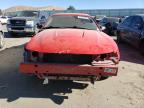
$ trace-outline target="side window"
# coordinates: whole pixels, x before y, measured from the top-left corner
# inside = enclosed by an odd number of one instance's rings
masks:
[[[131,26],[131,25],[133,18],[132,16],[127,18],[122,22],[122,25],[127,26]]]
[[[133,28],[138,29],[142,27],[143,21],[141,17],[139,16],[135,16],[131,26]]]

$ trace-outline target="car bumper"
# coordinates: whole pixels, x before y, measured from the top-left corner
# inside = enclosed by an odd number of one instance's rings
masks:
[[[20,66],[20,72],[28,74],[44,75],[49,76],[67,76],[65,75],[72,76],[115,76],[117,75],[118,67],[117,65],[103,65],[101,64],[93,66],[91,65],[79,65],[63,64],[51,64],[35,63],[21,63]]]
[[[7,27],[7,28],[9,32],[18,33],[34,33],[35,31],[33,27]]]

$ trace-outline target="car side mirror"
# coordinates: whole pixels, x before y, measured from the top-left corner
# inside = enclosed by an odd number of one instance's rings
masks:
[[[41,24],[37,23],[37,27],[38,29],[42,29],[43,26]]]

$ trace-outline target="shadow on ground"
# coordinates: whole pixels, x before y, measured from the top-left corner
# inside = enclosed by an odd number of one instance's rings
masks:
[[[47,85],[42,85],[42,81],[37,79],[36,77],[21,75],[17,72],[11,72],[11,74],[6,74],[8,75],[3,74],[0,76],[4,78],[0,78],[2,83],[0,91],[0,98],[6,99],[4,98],[6,98],[8,102],[11,102],[16,100],[21,97],[32,98],[47,98],[51,99],[54,103],[58,104],[62,104],[64,100],[64,99],[68,99],[67,93],[72,93],[72,89],[83,89],[87,87],[87,84],[70,81],[49,81],[51,82]]]
[[[144,55],[143,57],[139,50],[126,43],[122,42],[124,43],[122,43],[118,45],[119,47],[121,59],[121,61],[132,62],[130,63],[144,64]]]
[[[47,85],[42,85],[42,81],[34,77],[21,74],[20,73],[18,69],[19,65],[22,60],[23,56],[23,45],[20,46],[14,47],[13,47],[6,49],[5,50],[0,52],[0,60],[1,58],[0,67],[0,99],[7,99],[8,102],[11,102],[16,100],[21,97],[32,98],[44,98],[51,99],[54,103],[58,104],[62,104],[64,100],[69,98],[68,95],[68,94],[72,93],[72,90],[75,89],[83,90],[84,89],[88,86],[88,84],[70,81],[53,81],[51,82]],[[126,44],[120,44],[119,46],[121,54],[121,60],[124,61],[142,64],[144,64],[144,57],[140,55],[140,53],[132,47]]]
[[[22,61],[23,45],[22,45],[18,47],[13,47],[0,52],[0,57],[3,62],[0,62],[0,99],[7,99],[8,102],[11,102],[16,100],[21,97],[32,98],[46,98],[51,99],[54,103],[58,104],[62,104],[65,99],[68,99],[68,94],[71,93],[72,93],[72,89],[77,89],[81,90],[86,88],[88,85],[88,84],[70,81],[51,81],[48,85],[44,85],[42,84],[42,80],[40,80],[33,76],[29,76],[24,74],[21,74],[18,69],[19,63]]]

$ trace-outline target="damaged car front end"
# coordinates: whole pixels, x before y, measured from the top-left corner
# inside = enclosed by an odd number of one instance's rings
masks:
[[[118,71],[118,65],[120,57],[118,48],[116,44],[111,37],[108,36],[104,33],[98,30],[98,29],[95,24],[92,20],[89,15],[85,14],[57,14],[52,16],[53,18],[64,19],[64,18],[68,19],[77,23],[81,23],[80,25],[84,24],[81,28],[75,27],[77,26],[65,27],[58,27],[60,25],[55,22],[58,20],[54,19],[52,20],[56,21],[53,23],[53,27],[52,26],[46,27],[49,28],[42,31],[32,38],[30,42],[29,41],[25,47],[24,58],[24,62],[20,64],[20,71],[23,73],[30,74],[34,74],[38,76],[38,77],[42,79],[49,78],[47,79],[66,80],[76,80],[85,81],[90,80],[88,81],[94,82],[95,80],[99,80],[102,78],[100,77],[116,76]],[[54,28],[55,23],[58,26]],[[93,27],[90,27],[90,23],[91,25]],[[48,24],[50,23],[48,20]],[[75,23],[71,23],[69,24],[73,24]],[[89,27],[88,29],[86,28]]]

